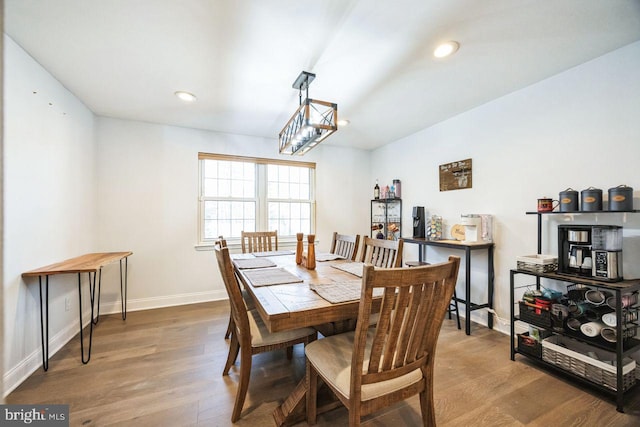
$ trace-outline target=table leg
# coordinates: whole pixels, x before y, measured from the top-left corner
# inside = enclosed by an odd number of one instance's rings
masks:
[[[92,321],[94,325],[97,325],[99,321],[100,313],[100,306],[101,284],[101,276],[102,268],[100,268],[98,274],[98,284],[97,307],[97,312],[94,320],[92,315]],[[94,306],[95,288],[95,277],[96,273],[94,271],[94,291],[91,297],[91,301],[92,307]],[[91,273],[89,273],[89,280],[91,280]]]
[[[278,427],[286,425],[291,425],[296,422],[304,420],[306,412],[306,378],[303,378],[296,386],[296,387],[281,405],[276,408],[273,413],[273,417],[275,422]]]
[[[465,306],[465,331],[466,335],[470,335],[471,331],[471,294],[471,252],[469,247],[466,247],[465,250],[465,297],[466,301]]]
[[[44,300],[44,308],[43,306],[42,280],[42,276],[39,276],[39,284],[40,306],[41,332],[42,358],[44,371],[48,371],[49,351],[49,306],[48,302],[49,288],[49,276],[45,275],[45,286],[46,296]],[[46,311],[43,314],[43,308]],[[46,316],[46,322],[44,321]],[[45,322],[46,324],[46,330],[45,327]],[[45,335],[45,330],[46,332],[46,338]]]
[[[126,305],[127,303],[127,290],[128,268],[128,257],[125,257],[124,260],[125,265],[124,272],[124,282],[123,277],[122,259],[120,259],[120,276],[121,298],[121,307],[122,319],[126,321],[127,309]]]
[[[92,285],[91,274],[89,271],[89,287],[91,307],[90,329],[88,350],[86,360],[85,359],[82,315],[83,314],[82,307],[82,296],[81,275],[82,274],[78,273],[78,283],[79,305],[80,340],[81,342],[81,359],[83,364],[87,364],[89,362],[91,355],[92,341],[92,337],[94,322],[93,323],[94,315],[94,304],[93,304],[95,296],[96,280],[96,273],[94,273],[93,278],[93,283]]]
[[[493,309],[494,291],[494,275],[493,252],[493,245],[488,250],[488,304],[490,309]],[[488,312],[488,316],[487,323],[489,328],[493,330],[493,314]]]

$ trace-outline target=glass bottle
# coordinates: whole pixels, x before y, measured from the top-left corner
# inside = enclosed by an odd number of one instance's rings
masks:
[[[376,178],[376,183],[374,187],[374,199],[376,199],[376,200],[380,198],[380,188],[378,184],[378,180]]]
[[[296,233],[297,242],[296,247],[295,260],[298,265],[302,264],[303,244],[303,233]]]

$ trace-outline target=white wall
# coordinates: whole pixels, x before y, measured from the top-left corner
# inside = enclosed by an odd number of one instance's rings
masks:
[[[5,36],[4,63],[4,259],[3,285],[4,289],[4,381],[6,389],[13,387],[41,363],[39,300],[37,279],[22,280],[23,272],[94,250],[97,233],[95,217],[96,190],[95,149],[92,113],[9,38]],[[78,332],[77,276],[53,276],[50,282],[50,352],[54,352]],[[70,311],[65,311],[65,297],[71,298]]]
[[[371,183],[377,176],[383,183],[399,177],[403,182],[404,224],[410,224],[412,205],[424,206],[429,213],[443,216],[449,230],[451,225],[459,223],[461,213],[484,213],[494,215],[496,253],[495,264],[496,310],[499,316],[509,319],[509,270],[516,267],[516,256],[536,253],[536,216],[524,213],[536,210],[536,199],[545,196],[558,198],[558,193],[570,187],[579,191],[592,186],[602,189],[605,197],[609,188],[624,184],[634,187],[635,208],[640,210],[640,177],[637,172],[640,159],[640,87],[640,41],[560,74],[486,104],[446,121],[378,149],[373,153]],[[625,225],[625,277],[640,277],[638,231],[640,227],[640,214],[601,214],[596,216],[583,215],[546,217],[545,222],[554,225],[560,221]],[[438,165],[468,158],[473,159],[473,189],[439,192]],[[486,255],[474,255],[472,267],[472,292],[474,303],[486,299]],[[543,253],[557,253],[555,227],[545,227]],[[434,261],[446,258],[450,252],[429,249]],[[417,257],[415,245],[406,245],[405,258]],[[486,319],[486,311],[474,313],[471,317],[483,323]],[[463,287],[459,280],[457,289],[459,296],[464,296]],[[411,230],[405,226],[405,236],[411,236]]]
[[[211,252],[197,250],[197,155],[198,151],[276,158],[276,140],[227,134],[105,118],[97,118],[11,40],[5,37],[5,79],[4,322],[5,390],[11,389],[40,364],[38,283],[21,279],[21,272],[90,251],[133,250],[129,265],[129,310],[225,297]],[[540,196],[553,196],[570,186],[579,190],[592,186],[605,189],[624,183],[640,189],[635,168],[640,158],[640,126],[637,119],[640,108],[640,84],[634,72],[640,68],[640,42],[629,46],[395,142],[372,153],[321,144],[302,160],[317,162],[317,232],[321,250],[328,249],[332,231],[367,235],[373,181],[379,177],[381,185],[399,177],[403,184],[404,236],[411,233],[411,205],[424,205],[430,213],[442,215],[449,225],[459,222],[460,213],[489,213],[495,216],[497,312],[504,318],[508,316],[509,269],[514,268],[516,255],[535,253],[535,217],[526,215]],[[77,279],[71,275],[52,279],[51,314],[51,353],[77,333],[77,307],[72,302],[70,312],[64,310],[64,298],[77,299]],[[640,253],[640,215],[576,216],[576,222],[593,221],[625,224],[625,276],[640,277],[640,267],[634,262]],[[467,158],[473,158],[473,189],[438,192],[438,164]],[[104,270],[102,313],[120,310],[116,267]],[[483,295],[486,279],[483,256],[473,256],[474,295]],[[552,232],[545,232],[545,254],[555,250]],[[405,258],[415,258],[416,248],[406,245]],[[447,252],[436,251],[435,259],[447,257]],[[477,313],[477,320],[483,321],[487,314]]]
[[[198,216],[198,152],[218,153],[269,158],[277,158],[277,140],[227,134],[98,117],[99,199],[98,220],[100,250],[130,250],[134,252],[129,263],[129,309],[138,309],[227,298],[211,251],[196,251]],[[366,231],[368,207],[368,152],[338,147],[319,146],[300,160],[317,162],[317,236],[320,250],[328,250],[332,232],[354,233]],[[119,292],[116,269],[105,274],[102,298],[112,311],[119,310]]]
[[[107,118],[94,118],[93,114],[10,39],[6,38],[5,62],[6,66],[5,197],[4,344],[4,374],[5,392],[9,391],[41,365],[39,304],[37,279],[21,279],[22,272],[89,252],[130,250],[128,308],[133,310],[227,298],[211,252],[197,250],[198,151],[277,159],[277,140],[219,133]],[[319,146],[301,160],[317,162],[317,239],[321,250],[328,250],[332,232],[362,233],[367,231],[369,153],[361,150]],[[50,356],[76,334],[78,329],[77,276],[52,276],[50,304]],[[101,313],[120,312],[119,269],[115,266],[103,270]],[[65,313],[65,299],[70,299],[70,310]]]

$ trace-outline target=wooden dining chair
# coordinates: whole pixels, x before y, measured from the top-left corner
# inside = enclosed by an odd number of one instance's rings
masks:
[[[364,238],[363,247],[359,261],[373,265],[377,267],[392,268],[402,266],[403,239],[393,240],[374,239],[366,236]]]
[[[248,310],[242,296],[229,253],[228,248],[216,244],[215,251],[218,264],[231,305],[231,313],[233,320],[233,330],[229,347],[229,354],[223,372],[223,376],[228,374],[231,367],[235,362],[240,352],[240,377],[231,419],[235,423],[240,417],[248,388],[251,372],[252,356],[256,354],[279,349],[290,349],[293,345],[301,343],[307,344],[317,339],[317,332],[311,328],[303,328],[273,333],[269,332],[266,326],[261,319],[257,310]]]
[[[345,258],[350,260],[355,261],[357,256],[360,240],[360,235],[348,235],[340,234],[334,231],[333,235],[330,253],[339,255]]]
[[[314,425],[317,417],[316,401],[319,376],[349,410],[349,426],[359,426],[361,417],[396,403],[419,393],[423,426],[435,426],[433,391],[433,380],[436,345],[441,325],[455,286],[460,262],[459,257],[450,256],[448,262],[412,268],[399,268],[387,269],[366,265],[364,269],[358,319],[355,331],[327,337],[309,344],[305,349],[307,360],[306,377],[307,393],[307,422]],[[376,327],[369,327],[374,289],[383,289],[379,320]]]
[[[241,243],[242,253],[265,252],[278,250],[278,240],[277,231],[249,232],[241,231]]]

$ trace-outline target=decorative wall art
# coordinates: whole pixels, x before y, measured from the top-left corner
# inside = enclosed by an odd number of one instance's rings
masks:
[[[439,173],[440,191],[448,191],[468,188],[472,188],[472,159],[467,159],[439,165]]]

